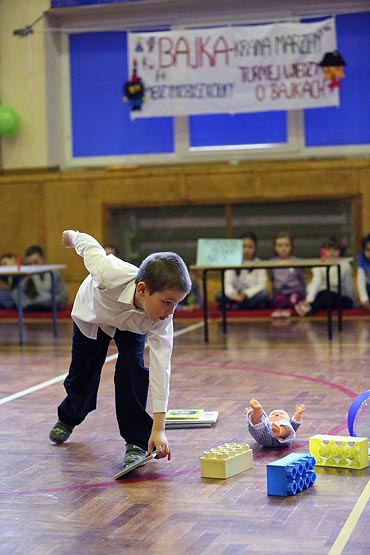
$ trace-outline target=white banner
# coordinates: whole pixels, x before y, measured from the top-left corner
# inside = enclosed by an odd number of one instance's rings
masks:
[[[313,23],[286,23],[252,26],[242,26],[189,30],[182,30],[148,33],[130,33],[128,38],[129,56],[129,81],[136,82],[141,80],[144,86],[144,100],[131,104],[133,117],[169,116],[212,113],[229,113],[286,110],[339,105],[338,87],[329,87],[329,81],[323,79],[323,71],[320,64],[325,54],[336,51],[335,20],[331,19]]]

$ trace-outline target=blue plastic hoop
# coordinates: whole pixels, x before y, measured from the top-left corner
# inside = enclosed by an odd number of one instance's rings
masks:
[[[348,424],[348,428],[350,436],[357,436],[354,430],[354,424],[357,413],[362,404],[366,399],[370,398],[370,390],[367,390],[358,395],[354,400],[349,408],[347,420]]]

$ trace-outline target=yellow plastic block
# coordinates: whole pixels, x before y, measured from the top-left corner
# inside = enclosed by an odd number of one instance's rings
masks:
[[[253,464],[253,453],[248,444],[227,443],[204,452],[200,459],[201,477],[225,479],[244,471],[252,468]]]
[[[309,452],[315,457],[317,466],[324,466],[357,469],[362,469],[367,467],[369,463],[368,448],[369,443],[368,438],[347,436],[322,435],[318,434],[309,438]]]

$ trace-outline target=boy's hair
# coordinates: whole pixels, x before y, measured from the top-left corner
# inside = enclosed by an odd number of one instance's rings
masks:
[[[251,239],[257,247],[258,242],[257,237],[254,232],[250,231],[245,231],[240,237],[240,239]]]
[[[135,282],[144,282],[149,290],[150,294],[167,289],[172,289],[181,291],[187,294],[190,292],[192,284],[187,267],[185,263],[180,256],[172,252],[158,252],[150,255],[144,259],[140,265],[138,273]]]
[[[42,248],[38,245],[30,245],[25,251],[25,257],[28,257],[34,255],[32,254],[37,254],[42,257],[44,257],[44,252]]]
[[[293,250],[294,246],[294,240],[292,236],[289,232],[281,231],[283,232],[280,232],[274,237],[273,242],[273,246],[275,246],[277,239],[284,238],[290,239],[289,240],[290,242]]]
[[[0,257],[0,262],[1,264],[4,259],[11,259],[16,258],[15,254],[8,252],[3,254]]]
[[[335,249],[339,251],[341,254],[343,247],[340,241],[340,240],[333,236],[332,236],[328,238],[322,243],[322,247],[326,249]]]
[[[113,244],[108,244],[104,245],[104,247],[105,251],[107,249],[111,250],[112,254],[117,257],[119,258],[120,257],[120,253],[117,245]]]

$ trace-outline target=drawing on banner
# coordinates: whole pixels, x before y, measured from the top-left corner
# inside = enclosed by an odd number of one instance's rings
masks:
[[[335,23],[333,17],[319,22],[309,23],[282,23],[267,25],[229,27],[135,33],[128,33],[129,68],[133,68],[145,84],[145,104],[135,111],[134,117],[174,116],[207,113],[239,113],[275,110],[293,110],[307,108],[339,105],[339,94],[338,78],[343,77],[339,72],[338,60],[333,60],[333,55],[337,53]],[[325,56],[328,52],[332,54],[331,65],[326,64]]]
[[[331,91],[336,87],[341,89],[341,84],[338,78],[344,78],[345,76],[343,68],[346,64],[341,55],[338,51],[332,52],[326,52],[324,56],[319,65],[323,68],[323,78],[329,80],[330,80],[329,87]]]
[[[145,90],[144,85],[140,77],[138,77],[137,70],[137,61],[138,60],[134,59],[132,65],[133,69],[132,72],[131,79],[124,84],[123,88],[123,92],[124,96],[123,98],[124,102],[129,102],[130,107],[132,111],[141,110],[142,105],[145,100],[145,95],[144,97]]]

